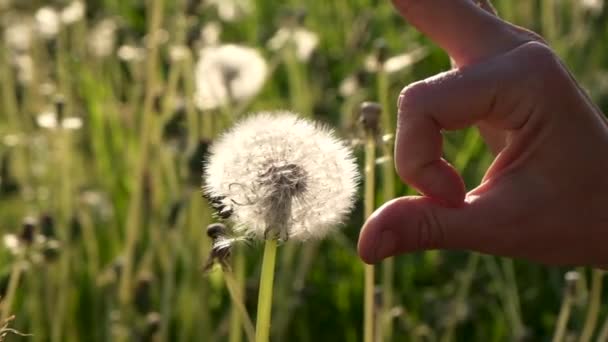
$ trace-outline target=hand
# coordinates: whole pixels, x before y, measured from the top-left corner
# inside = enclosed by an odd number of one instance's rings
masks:
[[[525,258],[549,264],[608,265],[608,123],[553,52],[537,35],[503,21],[488,11],[488,3],[482,8],[467,0],[394,0],[395,6],[408,21],[446,50],[456,63],[457,68],[406,87],[400,94],[395,162],[400,178],[421,192],[424,197],[403,197],[384,204],[365,223],[359,239],[359,254],[365,262],[372,263],[393,255],[428,249],[471,250],[495,255]],[[459,130],[476,124],[485,140],[497,156],[477,188],[467,194],[460,174],[442,157],[442,130]]]

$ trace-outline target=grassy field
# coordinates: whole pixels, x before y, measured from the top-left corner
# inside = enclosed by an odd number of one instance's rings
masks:
[[[217,220],[201,192],[203,160],[208,143],[242,116],[261,110],[289,109],[334,127],[340,136],[352,142],[362,166],[364,155],[358,118],[362,101],[377,101],[383,108],[383,135],[392,133],[396,99],[402,86],[450,68],[449,57],[396,15],[389,1],[359,0],[310,1],[228,0],[189,1],[185,0],[99,0],[87,2],[84,14],[70,1],[0,0],[0,236],[0,325],[26,335],[0,330],[0,341],[247,341],[225,285],[224,273],[218,267],[205,274],[202,269],[212,247],[204,228]],[[569,270],[469,253],[434,251],[399,257],[377,267],[376,294],[378,341],[551,341],[561,308],[569,314],[565,340],[574,341],[597,319],[595,340],[608,317],[608,304],[601,299],[602,273],[577,268],[566,283],[564,276]],[[276,341],[362,341],[364,268],[356,253],[356,243],[364,212],[361,198],[345,226],[324,242],[287,243],[279,247],[275,285],[271,340]],[[608,112],[608,11],[602,1],[498,0],[494,2],[502,17],[543,34],[604,112]],[[229,43],[253,47],[267,62],[265,81],[255,96],[233,94],[225,104],[211,108],[200,103],[200,50]],[[445,134],[445,156],[461,171],[469,188],[477,184],[492,159],[475,129]],[[236,246],[232,258],[234,280],[250,315],[255,318],[262,245],[256,242]],[[412,192],[396,180],[384,155],[390,146],[390,142],[378,149],[376,203]],[[308,33],[302,41],[282,43],[277,31]]]

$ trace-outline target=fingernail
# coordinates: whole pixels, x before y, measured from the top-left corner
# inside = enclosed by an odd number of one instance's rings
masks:
[[[396,241],[395,236],[391,230],[383,230],[381,234],[375,247],[376,247],[375,259],[378,260],[383,259],[389,256],[393,255],[396,249]]]

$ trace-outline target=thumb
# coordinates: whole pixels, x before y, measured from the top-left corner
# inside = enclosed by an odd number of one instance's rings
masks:
[[[510,181],[505,181],[500,184],[485,183],[470,193],[463,205],[458,208],[448,208],[428,197],[404,197],[388,202],[378,209],[366,222],[360,234],[358,246],[358,253],[365,263],[374,263],[388,257],[417,251],[437,249],[460,250],[472,250],[490,254],[508,256],[518,256],[522,243],[521,226],[529,215],[531,206],[529,200],[533,196],[521,194],[521,187]],[[477,192],[481,195],[471,195]]]

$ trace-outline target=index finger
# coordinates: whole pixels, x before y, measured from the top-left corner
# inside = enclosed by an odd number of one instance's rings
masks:
[[[488,12],[470,0],[392,0],[395,6],[406,20],[448,52],[458,66],[468,65],[511,50],[527,42],[539,39],[533,33],[506,22]]]

